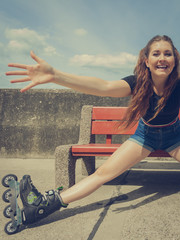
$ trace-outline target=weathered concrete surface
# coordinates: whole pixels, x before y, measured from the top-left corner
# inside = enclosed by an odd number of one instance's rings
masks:
[[[126,106],[127,104],[128,98],[118,98],[100,97],[82,94],[69,90],[30,90],[25,93],[21,93],[16,89],[0,89],[0,156],[3,157],[40,158],[53,158],[55,148],[60,145],[72,144],[78,142],[80,118],[81,109],[83,105],[106,106]]]
[[[83,175],[88,175],[92,174],[95,170],[95,157],[87,156],[76,157],[72,155],[72,153],[71,149],[74,145],[62,145],[58,147],[57,147],[55,151],[55,167],[56,181],[56,185],[60,182],[62,183],[65,189],[69,188],[70,186],[74,185],[75,181],[75,166],[76,160],[81,158],[83,160],[82,162],[83,170],[82,168]],[[84,144],[95,143],[95,137],[91,135],[91,128],[92,110],[93,106],[88,105],[85,106],[83,106],[81,113],[80,127],[80,131],[78,144]]]
[[[4,226],[9,220],[1,216],[0,227],[0,239],[7,240],[32,240],[46,239],[61,240],[128,240],[180,240],[180,176],[180,164],[173,161],[151,161],[148,159],[127,172],[122,176],[103,186],[91,195],[79,201],[70,204],[68,208],[57,212],[35,224],[32,225],[13,236],[7,236],[3,231]],[[1,177],[10,172],[17,174],[19,178],[26,174],[30,174],[35,185],[42,193],[46,190],[54,188],[54,159],[4,159],[0,158],[0,175]],[[77,181],[83,178],[80,173],[79,167],[82,165],[78,161],[77,168]],[[0,200],[0,211],[2,212],[4,208],[7,204]],[[6,189],[1,186],[0,187],[1,194]],[[103,161],[97,161],[97,166],[101,165]]]

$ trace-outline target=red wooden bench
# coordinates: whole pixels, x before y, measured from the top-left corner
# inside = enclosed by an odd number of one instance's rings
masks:
[[[119,148],[121,144],[112,142],[112,136],[119,134],[116,125],[118,121],[121,121],[124,115],[127,110],[127,107],[102,107],[84,106],[82,109],[81,117],[79,143],[77,144],[65,146],[61,146],[56,149],[56,184],[61,183],[68,187],[75,183],[75,165],[76,159],[81,158],[83,159],[83,174],[90,174],[94,172],[95,168],[95,156],[109,156]],[[171,157],[167,152],[160,150],[150,153],[149,157]],[[106,140],[102,143],[95,143],[95,135],[106,135]],[[137,127],[138,121],[134,127],[120,134],[123,135],[133,135]],[[64,167],[64,170],[60,169]],[[63,171],[63,176],[61,175]]]

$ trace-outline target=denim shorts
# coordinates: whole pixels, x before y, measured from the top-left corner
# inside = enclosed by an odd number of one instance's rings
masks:
[[[151,127],[145,124],[141,118],[138,125],[135,134],[130,137],[129,140],[137,143],[152,152],[156,150],[163,150],[167,152],[169,152],[180,146],[180,121],[178,118],[176,122],[169,126],[161,127]]]

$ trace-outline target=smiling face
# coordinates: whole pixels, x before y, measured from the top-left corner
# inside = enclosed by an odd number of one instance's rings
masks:
[[[151,73],[152,80],[158,80],[163,79],[161,80],[166,81],[173,70],[173,69],[175,65],[175,59],[173,51],[171,44],[167,41],[162,40],[160,41],[153,42],[150,48],[149,54],[147,59],[146,60],[146,65],[149,69]]]

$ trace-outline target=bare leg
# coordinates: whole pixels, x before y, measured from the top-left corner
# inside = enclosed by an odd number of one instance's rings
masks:
[[[180,162],[180,146],[170,152],[169,153],[173,158]]]
[[[126,142],[122,144],[120,148],[113,154],[110,157],[104,164],[96,170],[96,172],[82,180],[81,181],[65,191],[61,193],[61,197],[64,203],[68,204],[69,203],[80,199],[85,197],[89,195],[96,190],[102,185],[118,176],[131,167],[146,157],[150,154],[150,151],[146,149],[134,142],[127,140]]]

